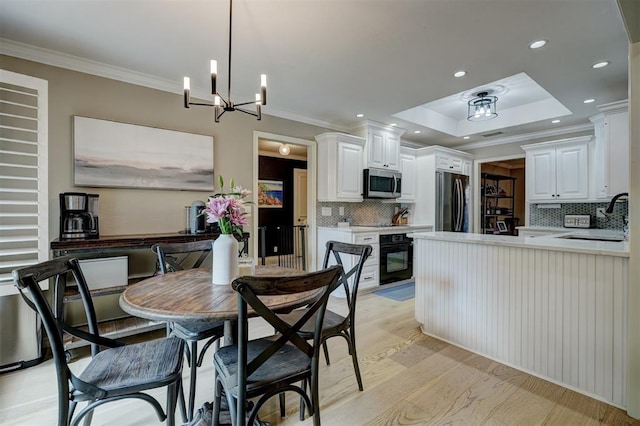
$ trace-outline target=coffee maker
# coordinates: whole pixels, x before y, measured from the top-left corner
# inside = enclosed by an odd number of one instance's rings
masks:
[[[59,193],[60,203],[60,239],[84,239],[92,237],[92,230],[95,229],[95,234],[97,237],[97,223],[94,222],[92,214],[89,211],[89,195],[85,193],[73,192]]]

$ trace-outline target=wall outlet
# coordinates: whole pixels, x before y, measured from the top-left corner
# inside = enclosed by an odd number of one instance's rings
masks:
[[[339,214],[340,216],[344,216],[344,207],[340,206],[342,207],[339,207]]]
[[[332,214],[332,208],[330,207],[322,207],[321,210],[321,215],[324,216],[331,216]]]
[[[276,253],[278,252],[278,246],[274,246],[273,248],[273,252]]]
[[[596,217],[599,218],[604,218],[606,217],[605,212],[606,209],[603,207],[599,207],[597,208],[596,209]]]

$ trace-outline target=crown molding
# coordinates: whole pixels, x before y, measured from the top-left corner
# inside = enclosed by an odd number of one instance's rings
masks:
[[[519,142],[525,142],[541,138],[552,137],[593,130],[593,123],[586,123],[577,125],[551,129],[535,132],[517,135],[486,141],[474,142],[466,144],[453,146],[453,148],[458,150],[482,148]]]
[[[48,65],[107,78],[127,83],[181,95],[183,91],[182,83],[114,66],[49,49],[39,47],[3,38],[0,38],[0,54],[11,56]],[[263,115],[268,115],[329,129],[345,132],[350,131],[347,127],[301,115],[270,106],[267,113],[263,111]],[[193,88],[192,97],[202,99],[207,99],[211,96],[206,89]]]

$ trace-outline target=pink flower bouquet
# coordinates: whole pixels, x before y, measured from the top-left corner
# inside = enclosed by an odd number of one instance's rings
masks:
[[[230,193],[224,193],[224,181],[222,176],[219,177],[220,192],[215,194],[209,198],[204,211],[207,217],[207,223],[218,223],[221,234],[228,234],[237,233],[242,235],[243,227],[248,224],[248,219],[249,213],[246,205],[251,203],[244,200],[252,192],[239,186],[235,186],[232,178],[230,181]]]

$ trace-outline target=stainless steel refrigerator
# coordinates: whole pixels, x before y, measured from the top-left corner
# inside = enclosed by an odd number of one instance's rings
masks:
[[[470,219],[469,215],[470,195],[469,176],[440,171],[436,171],[436,196],[435,231],[470,232]]]

